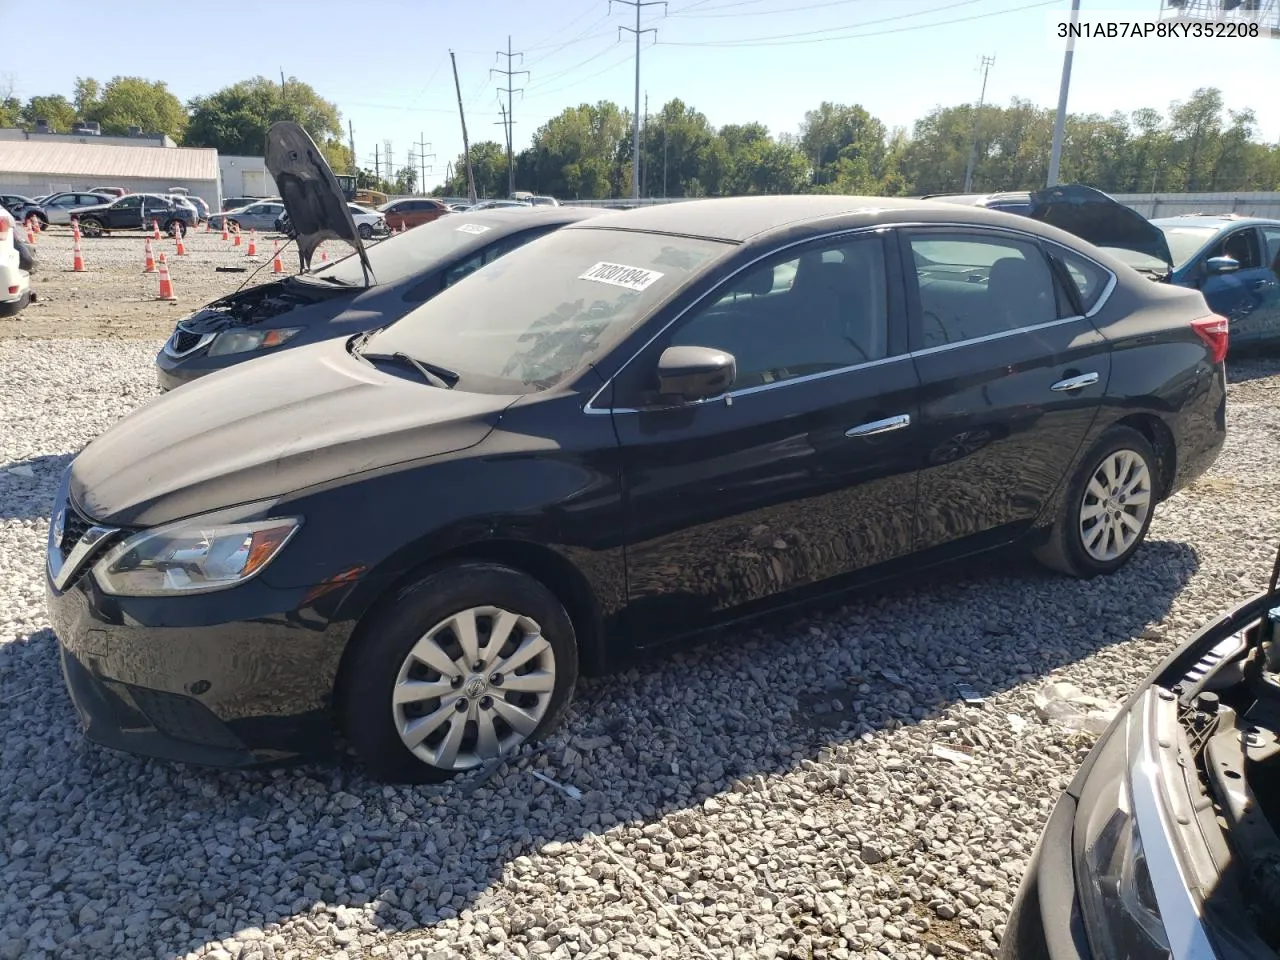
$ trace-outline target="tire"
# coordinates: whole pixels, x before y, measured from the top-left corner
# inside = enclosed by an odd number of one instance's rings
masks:
[[[1085,456],[1067,488],[1048,540],[1033,551],[1036,559],[1051,569],[1082,579],[1112,573],[1129,561],[1145,539],[1159,495],[1159,462],[1150,443],[1139,431],[1118,425],[1107,430]],[[1113,499],[1113,491],[1131,488],[1129,492]],[[1114,475],[1119,482],[1108,486],[1103,481]],[[1097,495],[1101,490],[1109,497],[1105,501]]]
[[[373,236],[373,228],[368,224],[360,224],[357,229],[359,237],[363,240],[370,240]]]
[[[362,624],[339,679],[338,710],[343,732],[372,776],[387,783],[438,783],[515,748],[520,742],[540,740],[562,721],[575,689],[578,673],[577,645],[572,622],[561,604],[545,586],[523,573],[492,563],[468,562],[438,570],[398,593],[392,605]],[[493,653],[485,663],[486,627],[505,621],[505,646],[496,652],[504,661],[517,652],[529,658],[513,667],[525,673],[493,674]],[[452,623],[475,623],[482,669],[458,669],[456,660],[464,659]],[[397,706],[393,691],[415,682],[434,685],[441,695],[409,700]],[[425,653],[438,668],[451,667],[452,678],[411,653]],[[523,734],[508,722],[509,716],[528,729]],[[416,720],[419,732],[428,727],[425,737],[411,737]],[[522,678],[522,692],[511,689],[514,677]],[[412,748],[401,735],[402,729],[415,744]],[[482,744],[482,731],[492,736]]]
[[[100,220],[94,217],[88,217],[80,219],[80,229],[82,234],[86,237],[100,237],[106,232],[104,225]]]
[[[185,236],[187,231],[187,226],[185,222],[178,219],[170,219],[164,226],[165,233],[171,237],[176,238]]]
[[[240,233],[240,226],[237,220],[231,218],[225,219],[225,225],[230,232],[236,233]]]

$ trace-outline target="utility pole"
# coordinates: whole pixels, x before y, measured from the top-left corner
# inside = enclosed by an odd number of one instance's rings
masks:
[[[642,132],[642,141],[641,162],[647,154],[647,135],[649,114],[648,105],[648,95],[646,90],[644,101],[644,124]],[[640,171],[642,188],[651,195],[645,176],[645,171],[642,166]]]
[[[638,199],[640,195],[639,162],[640,156],[640,41],[642,33],[657,33],[656,28],[641,29],[641,12],[644,7],[660,5],[664,6],[664,17],[666,12],[667,3],[663,0],[609,0],[610,12],[614,1],[635,8],[636,16],[636,24],[634,28],[627,26],[619,26],[619,39],[623,30],[635,34],[636,47],[635,54],[635,99],[633,117],[633,142],[632,193],[633,199]]]
[[[509,195],[514,192],[513,185],[513,176],[511,175],[510,160],[512,152],[511,128],[505,105],[499,100],[500,109],[502,118],[499,122],[504,128],[509,162]]]
[[[509,196],[514,192],[514,162],[512,145],[513,141],[513,104],[512,100],[514,92],[523,92],[523,87],[513,91],[512,84],[512,78],[518,74],[530,75],[528,70],[511,71],[513,57],[519,57],[523,63],[523,53],[511,53],[511,38],[509,35],[507,52],[497,51],[497,57],[507,57],[507,70],[490,69],[490,77],[496,73],[507,77],[507,101],[503,114],[503,122],[506,133],[507,148]]]
[[[379,156],[379,147],[377,143],[375,143],[374,178],[375,182],[374,187],[376,190],[377,183],[380,179],[380,172],[381,170]]]
[[[358,176],[358,166],[356,158],[356,153],[353,128],[352,122],[349,118],[349,143],[351,154],[351,166],[352,164],[351,174],[354,178]]]
[[[392,144],[390,140],[384,140],[385,164],[386,174],[384,179],[389,182],[394,178],[395,172],[392,160]]]
[[[664,199],[667,197],[667,151],[668,143],[666,119],[664,117],[663,130],[663,162],[662,195]]]
[[[450,52],[461,123],[464,146],[464,156],[468,182],[469,202],[474,205],[477,201],[474,174],[470,156],[463,104],[456,66],[456,57],[451,49]]]
[[[1075,39],[1074,35],[1079,19],[1080,0],[1072,0],[1071,17],[1063,65],[1058,106],[1050,157],[1047,187],[1053,187],[1058,183],[1061,154],[1065,131],[1066,114]]]
[[[971,193],[974,170],[976,163],[980,120],[985,98],[985,92],[989,70],[996,60],[994,55],[989,57],[984,55],[981,62],[982,78],[981,91],[974,117],[973,133],[964,183],[963,193]]]
[[[424,134],[420,131],[420,139],[416,145],[419,149],[419,159],[421,166],[421,179],[420,184],[421,188],[420,193],[425,196],[426,192],[425,183],[427,171],[427,165],[426,160],[429,155],[433,160],[435,156],[434,152],[429,154],[426,151],[434,145],[430,143],[425,142]]]

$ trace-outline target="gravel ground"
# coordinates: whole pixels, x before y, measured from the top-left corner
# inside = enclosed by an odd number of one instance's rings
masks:
[[[248,235],[243,236],[240,248],[221,240],[220,232],[191,231],[185,240],[186,256],[177,256],[175,242],[166,236],[152,244],[155,256],[166,255],[177,302],[158,301],[159,273],[144,273],[146,236],[136,232],[124,232],[80,241],[86,273],[73,273],[73,246],[70,228],[55,226],[37,236],[38,265],[31,282],[38,299],[14,318],[0,318],[0,338],[60,338],[163,339],[170,334],[177,319],[199,307],[242,286],[272,279],[270,261],[275,242],[281,242],[283,267],[287,273],[298,269],[297,251],[282,236],[272,233],[257,236],[257,260],[247,259]],[[349,246],[332,240],[321,247],[332,260],[351,252]],[[248,267],[245,273],[218,272],[218,267]]]
[[[0,341],[0,482],[0,960],[113,956],[238,958],[665,957],[955,957],[993,952],[1024,867],[1053,802],[1091,743],[1037,718],[1032,694],[1048,680],[1068,680],[1094,696],[1116,701],[1207,618],[1262,588],[1280,533],[1280,361],[1255,361],[1233,367],[1228,448],[1210,475],[1159,509],[1147,546],[1123,573],[1087,583],[1058,579],[1016,557],[998,557],[920,578],[807,618],[786,620],[585,684],[567,727],[541,755],[516,761],[482,785],[473,777],[432,788],[387,788],[338,763],[247,774],[212,772],[112,754],[83,742],[59,675],[43,605],[42,566],[47,513],[59,470],[73,452],[152,391],[150,362],[158,342]],[[959,702],[954,684],[965,681],[989,698],[980,706]],[[532,777],[531,768],[583,792],[576,800]]]

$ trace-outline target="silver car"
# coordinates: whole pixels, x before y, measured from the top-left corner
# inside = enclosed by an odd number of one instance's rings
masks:
[[[284,203],[277,201],[262,201],[250,204],[241,208],[212,215],[208,221],[211,229],[221,229],[224,221],[232,228],[237,226],[242,230],[256,230],[264,232],[275,229],[276,220],[285,212]]]
[[[72,214],[79,209],[111,202],[117,198],[107,194],[83,192],[61,192],[50,195],[40,203],[49,223],[65,225],[70,223]]]

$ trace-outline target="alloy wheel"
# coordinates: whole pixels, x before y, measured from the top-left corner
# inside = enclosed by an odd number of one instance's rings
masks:
[[[1079,530],[1083,547],[1092,559],[1104,563],[1113,561],[1130,551],[1141,535],[1152,506],[1152,486],[1150,469],[1145,459],[1135,451],[1123,449],[1107,455],[1098,466],[1086,486],[1080,507]]]
[[[455,771],[469,769],[511,750],[536,730],[551,705],[556,678],[555,656],[537,621],[494,605],[464,609],[435,625],[416,642],[402,664],[392,691],[392,714],[402,743],[421,760],[436,768]]]

